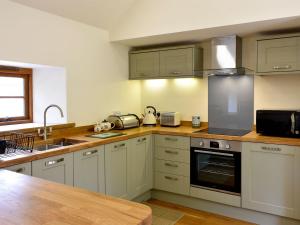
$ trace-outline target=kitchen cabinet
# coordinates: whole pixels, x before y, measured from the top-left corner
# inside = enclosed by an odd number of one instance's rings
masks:
[[[130,196],[130,200],[144,193],[152,188],[153,178],[153,167],[152,140],[151,135],[146,135],[148,136],[143,136],[135,138],[129,140],[128,161],[128,179],[130,190],[129,188]]]
[[[130,60],[130,78],[133,79],[145,79],[149,78],[156,77],[159,75],[159,52],[143,52],[141,53],[132,53],[129,58]]]
[[[257,73],[263,73],[267,74],[270,73],[274,74],[278,73],[282,74],[283,73],[291,73],[300,72],[300,37],[286,37],[284,38],[279,38],[259,40],[257,42]]]
[[[256,143],[243,143],[242,158],[242,207],[254,210],[293,218],[300,219],[300,148],[290,146]]]
[[[86,189],[91,191],[105,193],[105,188],[104,153],[104,146],[100,146],[92,148],[86,149],[74,153],[74,186]]]
[[[155,189],[176,193],[178,194],[189,195],[190,189],[190,138],[188,137],[165,135],[155,135],[155,143],[154,152],[155,150],[154,185]]]
[[[160,51],[160,76],[165,77],[172,77],[191,76],[195,75],[195,70],[199,70],[199,66],[200,62],[199,57],[199,52],[198,54],[199,49],[191,47],[192,48],[185,48],[173,49],[162,51]]]
[[[18,173],[21,173],[22,174],[31,176],[31,162],[27,162],[29,163],[25,163],[12,166],[4,168],[4,169]]]
[[[166,78],[175,78],[201,76],[202,74],[201,72],[203,68],[203,53],[202,49],[197,45],[186,45],[182,46],[176,46],[160,48],[153,49],[135,50],[129,52],[130,68],[129,79],[143,79]]]
[[[105,145],[105,178],[106,194],[121,198],[129,199],[129,186],[127,176],[128,178],[128,162],[127,158],[128,154],[128,141],[120,141],[122,142],[117,142]]]
[[[41,178],[59,183],[66,184],[72,186],[73,186],[73,153],[67,153],[69,154],[65,154],[47,158],[38,160],[32,162],[32,176]]]

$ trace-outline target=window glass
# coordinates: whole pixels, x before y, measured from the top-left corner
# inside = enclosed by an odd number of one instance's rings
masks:
[[[5,118],[14,117],[20,117],[25,116],[25,110],[24,99],[22,98],[0,98],[0,118],[5,119]]]
[[[23,78],[15,77],[1,77],[0,75],[0,95],[1,97],[8,96],[24,96],[24,80]]]

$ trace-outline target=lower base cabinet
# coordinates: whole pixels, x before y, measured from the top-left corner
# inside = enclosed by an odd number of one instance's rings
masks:
[[[128,163],[127,158],[128,150],[128,141],[120,141],[122,142],[117,142],[105,145],[105,176],[106,194],[120,198],[129,199],[129,186],[127,177],[128,175]]]
[[[152,144],[152,140],[150,135],[145,136],[131,139],[128,141],[129,147],[127,159],[128,161],[128,172],[129,192],[130,200],[144,193],[149,190],[153,188],[153,163]]]
[[[65,184],[72,186],[73,186],[73,153],[68,153],[70,154],[65,154],[47,158],[38,160],[32,162],[32,176],[36,177],[41,178],[55,182]]]
[[[152,140],[150,135],[140,137],[105,145],[105,174],[106,194],[126,199],[132,199],[142,194],[151,189],[153,185],[153,169]]]
[[[22,174],[31,176],[31,162],[27,163],[25,163],[12,166],[4,168],[6,169],[10,171],[11,171]]]
[[[245,208],[277,215],[298,219],[300,219],[300,149],[292,146],[265,144],[243,143],[242,160],[242,207]]]
[[[104,146],[99,146],[97,147],[91,148],[79,151],[74,153],[74,186],[86,189],[90,191],[105,193],[105,188],[104,153]]]

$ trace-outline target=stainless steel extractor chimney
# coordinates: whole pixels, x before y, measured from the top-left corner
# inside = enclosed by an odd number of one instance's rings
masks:
[[[215,75],[221,75],[225,76],[232,75],[250,75],[254,72],[246,68],[242,67],[242,39],[234,34],[230,36],[220,37],[212,39],[211,44],[211,56],[212,54],[211,63],[211,69],[205,70],[205,74],[210,75],[208,76]]]

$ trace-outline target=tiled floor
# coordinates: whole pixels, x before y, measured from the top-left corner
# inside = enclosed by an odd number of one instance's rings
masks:
[[[152,199],[145,203],[152,208],[153,212],[153,225],[254,225],[254,224],[226,217],[211,213],[209,213],[173,204],[157,200]]]

